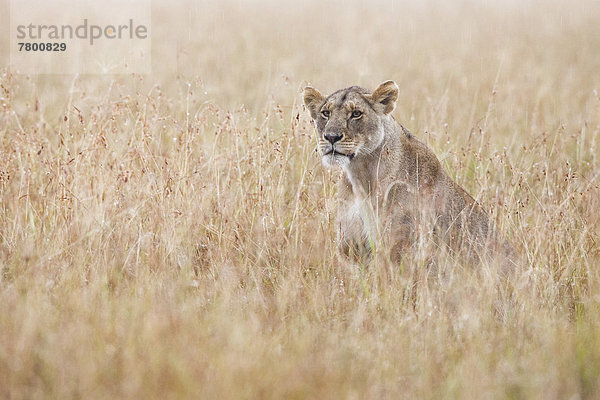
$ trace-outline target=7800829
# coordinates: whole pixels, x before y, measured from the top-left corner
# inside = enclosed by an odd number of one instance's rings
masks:
[[[47,43],[41,42],[43,43],[32,42],[34,43],[26,42],[19,42],[19,51],[51,51],[55,52],[60,51],[66,51],[66,43],[53,43],[49,42]]]

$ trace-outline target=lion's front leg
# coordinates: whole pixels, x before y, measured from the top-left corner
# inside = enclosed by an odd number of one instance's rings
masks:
[[[386,236],[387,246],[390,250],[389,256],[391,261],[395,264],[399,264],[400,262],[413,247],[416,240],[416,223],[414,215],[404,210],[399,211],[389,219]]]

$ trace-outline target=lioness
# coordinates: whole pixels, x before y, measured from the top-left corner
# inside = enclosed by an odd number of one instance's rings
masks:
[[[504,249],[501,253],[510,252],[508,243],[501,243],[490,224],[487,214],[473,198],[444,172],[437,158],[429,147],[418,140],[392,117],[399,90],[395,81],[385,81],[373,92],[358,86],[341,89],[326,97],[310,86],[304,89],[304,102],[318,130],[318,150],[326,167],[341,167],[343,174],[338,186],[339,205],[338,216],[340,249],[345,255],[370,256],[375,243],[382,238],[392,260],[397,261],[421,238],[431,239],[436,243],[446,243],[451,252],[465,252],[479,259],[482,254]]]

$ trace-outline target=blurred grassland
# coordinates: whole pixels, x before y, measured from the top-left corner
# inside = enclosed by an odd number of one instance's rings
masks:
[[[594,1],[320,2],[265,1],[153,3],[152,75],[23,75],[3,67],[0,74],[0,398],[498,398],[582,399],[598,397],[600,378],[600,183],[598,161],[600,141],[600,3]],[[424,257],[398,267],[377,259],[369,266],[357,266],[336,254],[336,172],[323,169],[314,150],[317,138],[301,100],[301,90],[308,82],[325,93],[356,84],[371,88],[390,78],[401,87],[395,118],[433,148],[452,177],[474,195],[527,260],[508,286],[501,286],[488,265],[477,269],[448,258],[435,273],[424,268]],[[0,55],[8,62],[8,43],[0,43]]]

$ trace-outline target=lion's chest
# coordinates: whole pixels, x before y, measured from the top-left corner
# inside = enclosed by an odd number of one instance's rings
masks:
[[[356,197],[346,202],[345,207],[338,209],[338,216],[340,228],[339,235],[342,242],[349,246],[361,248],[367,247],[368,243],[373,239],[376,232],[376,213],[369,200]]]

